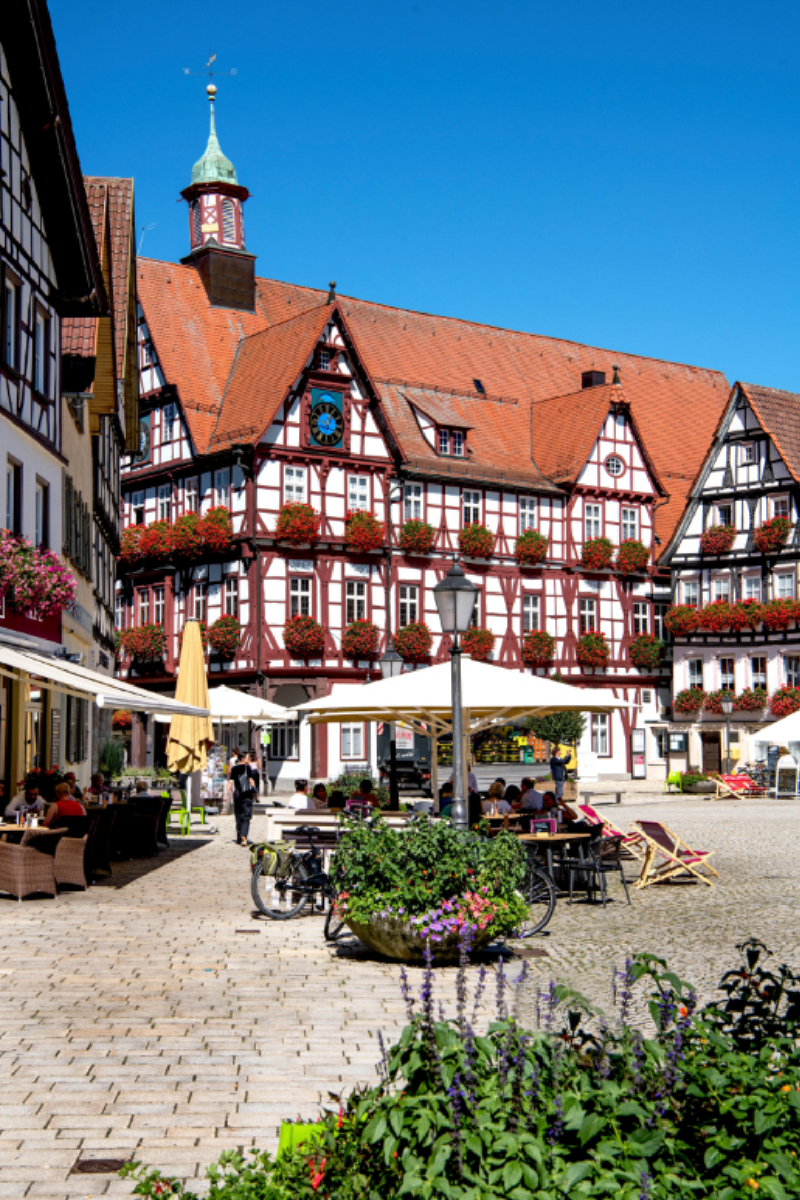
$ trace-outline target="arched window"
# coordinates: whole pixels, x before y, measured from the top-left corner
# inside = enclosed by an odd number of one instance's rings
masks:
[[[223,198],[222,205],[223,241],[231,243],[236,243],[236,238],[235,211],[233,201],[228,198]]]
[[[198,246],[202,241],[202,232],[201,228],[202,224],[201,207],[199,200],[195,200],[192,205],[192,217],[193,243]]]

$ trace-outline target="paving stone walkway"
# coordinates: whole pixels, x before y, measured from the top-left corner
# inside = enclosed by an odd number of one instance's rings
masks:
[[[0,977],[3,989],[0,1050],[0,1197],[90,1197],[131,1194],[131,1184],[111,1176],[77,1176],[70,1171],[78,1158],[136,1157],[188,1180],[198,1178],[223,1149],[257,1144],[274,1148],[282,1117],[313,1117],[322,1099],[375,1077],[379,1027],[390,1039],[405,1021],[396,965],[377,961],[352,946],[325,947],[319,916],[280,924],[254,918],[249,892],[248,854],[233,843],[231,818],[221,818],[216,839],[178,839],[158,859],[115,867],[112,879],[85,892],[18,903],[0,896]],[[684,884],[633,893],[629,908],[616,882],[608,908],[559,902],[549,930],[535,945],[547,954],[530,960],[531,976],[519,1000],[524,1014],[534,1012],[536,988],[554,980],[574,986],[609,1009],[611,966],[638,949],[661,954],[706,997],[733,956],[734,942],[755,933],[795,966],[800,966],[800,934],[798,930],[800,808],[790,802],[723,803],[631,797],[632,803],[608,809],[625,823],[639,815],[661,819],[701,848],[714,848],[722,879],[713,890]],[[437,996],[452,1001],[455,971],[437,971]]]

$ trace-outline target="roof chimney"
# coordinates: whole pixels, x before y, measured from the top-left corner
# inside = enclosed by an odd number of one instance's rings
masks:
[[[582,373],[581,380],[582,389],[605,385],[606,381],[606,377],[605,372],[594,370],[590,370]]]
[[[618,365],[614,363],[613,368],[613,372],[612,385],[620,385],[621,383],[620,377],[619,373],[620,369]]]

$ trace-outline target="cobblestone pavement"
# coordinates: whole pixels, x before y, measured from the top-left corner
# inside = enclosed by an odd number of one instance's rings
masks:
[[[350,945],[326,948],[317,915],[283,924],[254,919],[249,893],[248,855],[233,843],[231,819],[221,817],[217,839],[174,839],[171,850],[148,862],[116,866],[111,880],[84,892],[22,902],[0,897],[0,974],[4,991],[0,1032],[0,1197],[80,1197],[130,1194],[131,1184],[113,1177],[70,1174],[76,1158],[134,1156],[186,1179],[195,1177],[226,1148],[253,1145],[274,1147],[281,1117],[313,1117],[322,1099],[375,1077],[378,1027],[390,1037],[405,1020],[396,965],[378,962]],[[530,959],[531,980],[520,999],[523,1012],[533,1012],[535,989],[552,979],[575,986],[596,1002],[609,1008],[611,965],[644,948],[664,957],[706,997],[733,955],[734,942],[755,933],[798,967],[798,809],[792,802],[718,803],[631,795],[631,802],[607,810],[624,823],[640,815],[662,819],[691,843],[718,850],[714,860],[722,876],[715,889],[680,884],[633,893],[629,908],[615,880],[608,908],[560,902],[547,933],[535,943],[547,956]],[[437,996],[452,999],[455,971],[437,971]]]

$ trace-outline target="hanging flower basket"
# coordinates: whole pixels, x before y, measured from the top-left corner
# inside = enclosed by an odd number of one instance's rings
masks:
[[[432,526],[420,520],[410,519],[405,522],[400,531],[399,542],[401,549],[407,554],[427,555],[433,547],[436,534]]]
[[[159,559],[168,558],[172,551],[172,527],[170,522],[164,521],[154,521],[145,527],[140,536],[139,545],[142,558]]]
[[[736,632],[749,628],[753,628],[762,621],[762,606],[758,601],[730,602],[719,600],[701,609],[698,614],[696,628],[716,632],[726,628]]]
[[[791,528],[791,524],[787,518],[780,516],[776,516],[764,522],[754,533],[754,546],[763,553],[768,554],[776,553],[786,544]]]
[[[693,687],[679,692],[675,697],[673,703],[673,708],[674,712],[684,715],[693,715],[700,711],[705,701],[705,692],[700,687]]]
[[[208,633],[205,621],[198,621],[200,628],[203,653],[206,654],[208,647]],[[178,638],[178,651],[179,657],[181,652],[186,624],[184,624],[179,633]]]
[[[517,562],[521,565],[533,566],[543,561],[546,557],[549,545],[549,538],[533,530],[527,530],[516,539],[515,548],[515,555]]]
[[[584,543],[580,564],[584,568],[594,570],[609,568],[614,552],[613,542],[606,538],[600,537],[598,538],[590,539]]]
[[[762,607],[762,620],[765,627],[772,631],[784,630],[793,624],[800,623],[800,604],[792,600],[779,600],[766,603]]]
[[[324,652],[325,632],[325,627],[309,616],[295,615],[286,624],[283,631],[283,639],[286,649],[293,658],[320,658]]]
[[[698,628],[698,611],[696,607],[685,605],[678,605],[670,608],[665,615],[664,620],[665,628],[675,637],[685,636]]]
[[[770,699],[770,713],[777,718],[782,718],[800,710],[800,689],[786,686],[777,690]]]
[[[433,643],[432,635],[427,625],[423,622],[414,622],[399,629],[394,638],[394,647],[404,660],[410,662],[420,662],[429,656]]]
[[[473,558],[489,558],[493,550],[495,537],[484,525],[477,523],[466,524],[459,532],[458,537],[460,549],[463,555]]]
[[[717,715],[723,715],[722,703],[724,699],[729,699],[734,701],[734,706],[738,707],[735,694],[729,690],[724,689],[715,691],[706,694],[703,706],[704,711]]]
[[[745,689],[735,700],[735,708],[738,711],[751,712],[758,712],[764,709],[768,702],[768,696],[765,689],[757,688],[755,689]]]
[[[649,558],[649,551],[643,543],[636,539],[625,539],[621,544],[617,553],[616,564],[617,570],[624,574],[640,573],[645,572]]]
[[[342,653],[345,658],[355,661],[364,660],[371,660],[376,657],[379,643],[380,633],[377,626],[371,621],[364,619],[358,619],[350,623],[345,629],[342,640]]]
[[[578,640],[576,651],[577,660],[582,667],[588,667],[597,668],[606,666],[610,655],[610,650],[604,634],[595,632],[585,634]]]
[[[116,729],[130,729],[132,725],[132,713],[128,710],[115,710],[112,714],[112,727]]]
[[[141,548],[141,537],[145,529],[145,525],[137,524],[128,527],[122,531],[120,538],[120,544],[119,561],[129,565],[139,562],[143,555]]]
[[[533,630],[526,635],[523,641],[522,652],[522,657],[525,664],[534,667],[543,667],[552,662],[555,651],[555,638],[545,631]]]
[[[229,547],[233,537],[232,520],[230,510],[223,505],[210,509],[202,519],[203,540],[206,548],[210,551],[219,553],[226,551]]]
[[[733,526],[712,525],[703,532],[700,539],[701,549],[704,554],[713,555],[725,554],[731,549],[735,540],[737,531]]]
[[[275,537],[296,545],[311,544],[318,539],[320,524],[320,516],[309,504],[289,503],[283,505],[280,511],[275,531]]]
[[[361,510],[351,510],[346,513],[345,522],[345,541],[348,550],[355,553],[365,553],[379,549],[383,546],[385,538],[385,531],[383,526],[377,519],[372,512]]]
[[[147,624],[121,631],[121,644],[126,653],[136,660],[149,660],[162,658],[166,647],[166,639],[163,627],[157,624]]]
[[[204,537],[203,524],[197,513],[189,512],[178,518],[174,523],[172,529],[172,542],[175,553],[192,560],[201,557],[204,547]]]
[[[58,615],[75,601],[77,589],[76,581],[67,565],[53,551],[35,547],[27,539],[14,536],[4,529],[0,534],[0,595],[11,610],[41,618]]]
[[[629,647],[629,656],[634,665],[639,669],[652,671],[657,669],[660,663],[664,648],[663,641],[651,634],[641,634],[632,641]]]
[[[493,650],[496,639],[494,634],[489,630],[482,628],[471,628],[461,637],[461,645],[464,652],[470,654],[475,661],[486,661]]]
[[[237,618],[227,615],[219,618],[212,624],[208,632],[208,641],[213,651],[223,657],[230,658],[234,657],[241,643],[241,627]]]

